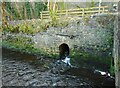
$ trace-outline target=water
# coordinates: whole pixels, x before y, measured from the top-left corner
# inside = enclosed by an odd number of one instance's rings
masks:
[[[60,62],[56,62],[58,61],[51,58],[49,58],[42,56],[36,56],[19,52],[3,48],[2,57],[2,82],[3,86],[69,86],[67,87],[71,86],[81,88],[105,88],[108,86],[111,88],[115,88],[114,85],[114,78],[112,78],[108,75],[102,75],[99,70],[95,69],[91,69],[82,67],[73,67],[69,66],[70,65],[70,58],[66,58],[66,59]],[[69,65],[66,65],[67,62]],[[96,87],[97,86],[99,87]]]
[[[104,72],[99,70],[95,70],[94,72],[97,73],[97,72],[101,74],[101,75],[105,75],[111,77],[113,77],[109,74],[111,73]]]
[[[72,66],[70,62],[70,58],[68,57],[67,57],[63,60],[62,61],[70,66]]]

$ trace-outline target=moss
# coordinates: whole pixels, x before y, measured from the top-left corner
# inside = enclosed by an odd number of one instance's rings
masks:
[[[84,51],[78,51],[72,50],[70,54],[70,56],[72,59],[73,63],[77,63],[81,65],[85,65],[83,64],[90,61],[95,62],[97,62],[102,64],[106,64],[109,68],[111,64],[111,62],[112,56],[108,55],[109,56],[105,56],[101,57],[103,56],[94,55]]]
[[[30,38],[26,38],[18,36],[14,38],[5,39],[7,40],[4,39],[2,42],[2,47],[3,47],[14,50],[19,51],[25,53],[36,55],[43,55],[51,58],[55,58],[54,59],[58,57],[58,55],[56,54],[51,54],[41,49],[34,48],[34,43],[30,43],[31,41],[31,39]]]
[[[111,75],[115,75],[115,67],[111,64],[110,68],[109,69],[110,74],[111,72]]]
[[[105,69],[109,72],[110,72],[111,76],[112,75],[116,74],[114,72],[114,65],[112,63],[112,55],[108,55],[110,54],[104,56],[100,56],[95,54],[92,54],[88,52],[86,52],[83,50],[79,51],[75,50],[71,50],[70,55],[71,59],[71,63],[75,65],[77,64],[79,66],[87,66],[85,65],[90,66],[87,64],[93,63],[94,64],[100,64],[106,67]],[[104,69],[104,67],[100,66],[99,65],[97,69]],[[97,65],[94,66],[96,67]]]

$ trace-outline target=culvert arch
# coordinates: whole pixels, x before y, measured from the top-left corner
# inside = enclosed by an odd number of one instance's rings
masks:
[[[59,45],[59,58],[61,59],[65,59],[66,56],[69,56],[70,50],[69,46],[67,45],[69,44],[63,43]]]

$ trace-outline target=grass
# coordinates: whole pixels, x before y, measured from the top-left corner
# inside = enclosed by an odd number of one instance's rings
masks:
[[[70,55],[72,55],[70,57],[75,59],[76,61],[81,62],[81,60],[84,61],[90,60],[98,62],[103,63],[109,66],[111,65],[111,59],[112,57],[110,55],[101,57],[101,56],[91,54],[87,52],[83,51],[76,51],[72,50]]]
[[[113,75],[114,75],[114,67],[111,63],[112,59],[112,56],[111,55],[103,56],[94,55],[89,53],[82,50],[82,51],[71,50],[70,55],[71,59],[71,63],[79,66],[89,66],[89,64],[92,68],[92,64],[95,68],[101,69],[105,69]],[[97,65],[98,64],[100,65]],[[106,67],[103,67],[104,66]]]
[[[44,32],[50,27],[64,27],[68,25],[69,21],[70,20],[64,20],[63,22],[63,19],[58,19],[54,21],[54,22],[50,20],[37,20],[23,21],[18,24],[13,25],[9,25],[8,28],[6,26],[2,25],[2,28],[3,32],[19,33],[22,32],[22,33],[31,34],[35,34],[39,32]]]
[[[17,51],[19,51],[25,53],[36,55],[41,55],[46,56],[51,58],[55,58],[58,56],[56,54],[52,54],[52,55],[41,49],[39,49],[35,48],[33,43],[29,44],[31,43],[27,42],[31,40],[27,38],[22,37],[24,38],[21,37],[16,38],[12,39],[12,38],[5,40],[2,41],[2,45],[3,47]]]

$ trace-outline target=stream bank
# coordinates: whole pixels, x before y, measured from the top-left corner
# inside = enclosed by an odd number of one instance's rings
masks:
[[[56,65],[56,63],[57,61],[53,59],[49,58],[45,58],[44,56],[39,56],[39,57],[32,55],[27,54],[3,48],[2,49],[2,70],[2,82],[3,86],[65,86],[70,87],[72,86],[76,88],[82,87],[83,88],[107,88],[105,87],[115,88],[114,85],[114,78],[112,78],[106,75],[102,75],[98,72],[95,72],[95,69],[92,69],[80,67],[75,67],[69,68],[62,65],[64,67],[59,67],[62,66],[57,63]]]

